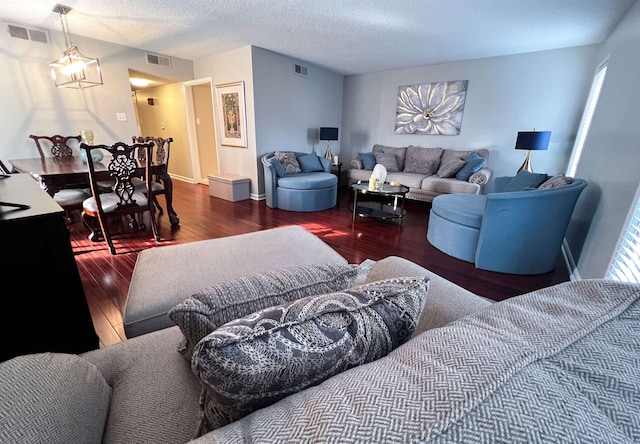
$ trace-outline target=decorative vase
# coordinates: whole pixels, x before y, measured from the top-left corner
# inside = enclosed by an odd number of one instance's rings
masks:
[[[91,157],[93,162],[95,163],[99,162],[104,158],[104,154],[102,150],[100,149],[95,149],[91,150]],[[80,157],[85,163],[87,160],[87,151],[83,149],[80,152]]]

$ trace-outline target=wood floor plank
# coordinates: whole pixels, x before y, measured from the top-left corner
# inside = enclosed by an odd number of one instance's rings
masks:
[[[70,225],[72,245],[96,331],[102,347],[125,340],[122,317],[130,281],[138,254],[143,249],[235,235],[289,225],[299,225],[316,235],[352,263],[359,263],[367,259],[378,260],[391,255],[404,257],[477,294],[497,301],[569,280],[564,261],[559,256],[556,270],[543,275],[527,276],[514,275],[478,270],[471,264],[451,257],[432,247],[426,239],[430,203],[406,201],[407,214],[400,225],[359,217],[354,225],[348,206],[350,195],[345,188],[339,192],[339,205],[335,208],[318,212],[300,213],[268,208],[265,201],[248,200],[232,202],[210,196],[208,186],[174,180],[174,207],[180,219],[180,226],[171,226],[166,213],[155,215],[162,241],[157,244],[148,231],[131,232],[117,241],[118,255],[112,256],[105,242],[93,243],[87,239],[88,231],[81,222]],[[159,196],[161,207],[166,208],[165,196]],[[158,270],[158,273],[169,273],[171,270]]]

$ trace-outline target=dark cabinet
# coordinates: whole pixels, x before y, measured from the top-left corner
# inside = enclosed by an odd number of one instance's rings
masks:
[[[22,209],[0,205],[0,295],[1,328],[0,335],[0,361],[19,355],[44,352],[80,353],[99,347],[99,341],[94,329],[72,248],[62,208],[28,174],[14,174],[0,180],[0,202],[26,204],[30,208]]]

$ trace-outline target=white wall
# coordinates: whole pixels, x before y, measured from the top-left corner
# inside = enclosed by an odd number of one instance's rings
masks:
[[[35,145],[28,134],[47,135],[59,134],[66,135],[76,135],[83,129],[93,129],[96,143],[110,144],[122,140],[131,141],[131,136],[138,133],[128,78],[128,68],[142,71],[176,81],[193,79],[193,65],[191,61],[172,58],[172,68],[147,65],[144,51],[137,49],[73,35],[73,42],[84,55],[99,58],[103,76],[104,85],[81,90],[56,88],[50,76],[48,65],[51,61],[60,57],[64,50],[64,37],[61,32],[51,30],[53,45],[48,45],[9,37],[8,33],[0,33],[0,108],[2,115],[0,122],[0,133],[3,137],[3,142],[0,146],[0,158],[4,160],[37,156]],[[116,113],[126,113],[127,122],[116,121]]]
[[[589,46],[567,49],[474,60],[470,61],[350,76],[345,77],[342,149],[349,160],[356,158],[358,152],[370,151],[375,143],[391,146],[416,146],[466,149],[473,148],[490,148],[489,166],[494,170],[494,176],[514,175],[524,160],[525,152],[514,149],[517,131],[544,130],[552,131],[549,150],[533,153],[532,162],[534,171],[552,174],[565,170],[590,85],[597,47]],[[422,135],[394,135],[398,86],[454,80],[469,80],[461,131],[458,136]]]
[[[639,118],[640,88],[638,84],[640,77],[640,3],[636,1],[621,23],[600,48],[597,62],[610,57],[604,84],[576,174],[589,182],[578,203],[567,238],[582,278],[602,278],[605,273],[640,181],[640,122]],[[592,76],[596,65],[591,70]]]

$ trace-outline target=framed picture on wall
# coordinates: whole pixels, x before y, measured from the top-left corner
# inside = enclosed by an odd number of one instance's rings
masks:
[[[216,85],[219,129],[220,135],[221,145],[245,148],[247,147],[246,112],[245,108],[244,87],[244,81],[238,82]]]

